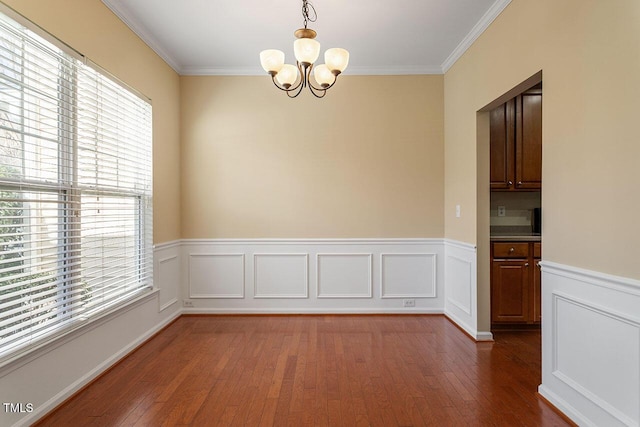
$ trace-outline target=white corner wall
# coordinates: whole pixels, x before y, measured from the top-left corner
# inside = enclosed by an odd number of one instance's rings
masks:
[[[542,308],[543,312],[542,333],[542,384],[539,388],[539,393],[581,426],[640,426],[640,282],[545,261],[542,265]]]

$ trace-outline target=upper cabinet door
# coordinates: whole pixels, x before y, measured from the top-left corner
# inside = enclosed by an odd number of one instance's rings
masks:
[[[514,152],[515,126],[515,100],[510,100],[490,112],[490,189],[508,189],[513,188],[515,177],[515,156]]]
[[[524,93],[516,98],[516,138],[515,155],[516,159],[515,176],[515,189],[540,189],[542,180],[542,94],[540,90],[532,90]]]

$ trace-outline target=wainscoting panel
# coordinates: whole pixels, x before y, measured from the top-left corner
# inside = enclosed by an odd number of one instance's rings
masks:
[[[260,254],[254,254],[254,298],[308,298],[308,254],[305,253],[301,254],[297,253],[283,254],[264,253]]]
[[[188,296],[184,303],[185,313],[444,313],[444,243],[442,239],[199,239],[195,240],[182,240],[182,253],[186,266],[183,271],[183,294]],[[414,299],[415,307],[404,307],[402,298]]]
[[[372,254],[331,254],[323,253],[317,255],[317,298],[372,298]]]
[[[543,329],[543,375],[539,392],[580,425],[635,426],[640,425],[640,310],[640,282],[544,261],[542,265]]]
[[[474,245],[446,239],[445,263],[446,267],[445,278],[445,314],[478,341],[492,340],[493,336],[490,331],[477,331],[477,251]]]
[[[434,298],[437,296],[436,273],[436,254],[432,253],[409,253],[403,254],[383,253],[381,256],[381,298]]]
[[[181,254],[179,242],[154,246],[154,284],[159,290],[159,311],[162,311],[177,303],[180,297],[179,294],[181,287]]]
[[[467,260],[452,255],[448,257],[448,272],[450,275],[451,284],[450,293],[447,297],[447,302],[453,305],[462,311],[466,316],[472,316],[472,290],[471,286],[472,280],[472,261]]]
[[[214,254],[190,253],[189,258],[189,298],[244,298],[244,284],[245,280],[244,271],[244,254],[222,253]]]

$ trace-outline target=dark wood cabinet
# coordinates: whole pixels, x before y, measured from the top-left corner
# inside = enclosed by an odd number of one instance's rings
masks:
[[[492,265],[492,272],[493,276],[492,285],[492,322],[508,322],[525,323],[528,321],[529,313],[528,304],[529,306],[529,267],[526,260],[495,260]]]
[[[509,189],[513,187],[515,176],[515,100],[513,99],[490,111],[490,185],[491,189]]]
[[[538,326],[541,319],[540,272],[537,264],[539,262],[540,242],[493,242],[491,246],[491,320],[493,328],[520,326]],[[538,257],[534,258],[537,252]]]
[[[510,100],[490,112],[490,186],[492,190],[539,190],[541,186],[542,168],[542,87],[538,85]]]

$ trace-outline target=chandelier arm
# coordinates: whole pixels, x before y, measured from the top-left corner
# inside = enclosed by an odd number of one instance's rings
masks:
[[[296,88],[288,90],[286,90],[287,96],[290,98],[296,98],[302,91],[304,87],[302,84],[299,84]],[[297,92],[296,93],[292,95],[292,94],[297,88]]]
[[[281,86],[276,82],[275,78],[275,74],[273,74],[272,76],[271,74],[272,80],[273,82],[276,87],[282,91],[284,91],[288,93],[296,90],[300,88],[301,89],[302,84],[302,80],[299,81],[297,85],[288,89]]]
[[[309,85],[309,89],[312,94],[317,98],[323,98],[326,94],[326,89],[320,89],[313,87],[310,83]],[[321,93],[321,95],[317,94],[320,93]],[[318,93],[315,92],[317,91]]]
[[[309,66],[305,66],[299,62],[297,60],[296,62],[301,78],[303,87],[307,85],[308,83],[310,84],[309,80],[310,72],[313,67],[313,63]]]
[[[316,90],[317,91],[325,91],[329,89],[334,86],[337,81],[337,75],[334,76],[334,80],[331,84],[325,88],[318,88],[312,85],[310,78],[309,80],[309,86]]]
[[[307,85],[308,76],[307,74],[310,69],[306,67],[303,68],[303,65],[296,60],[296,64],[299,72],[300,80],[297,86],[293,88],[286,91],[289,98],[294,98],[298,96],[302,92],[303,88]],[[292,93],[297,89],[296,93],[292,95]]]

